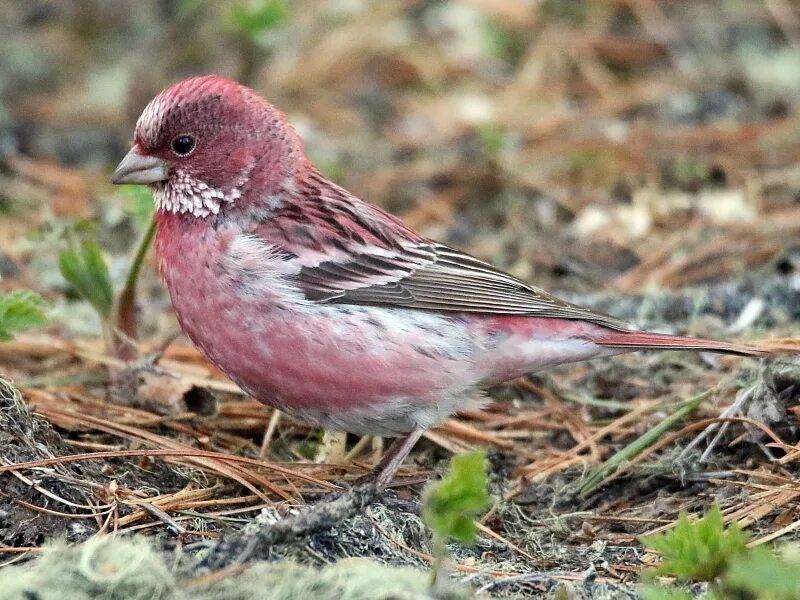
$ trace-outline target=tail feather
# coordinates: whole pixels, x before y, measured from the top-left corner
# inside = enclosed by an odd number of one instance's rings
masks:
[[[767,356],[772,354],[771,350],[752,345],[665,334],[657,333],[633,331],[618,331],[610,330],[598,339],[594,340],[598,345],[611,348],[649,349],[705,351],[746,356]]]

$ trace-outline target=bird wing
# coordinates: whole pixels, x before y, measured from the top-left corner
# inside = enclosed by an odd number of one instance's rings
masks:
[[[497,269],[486,263],[469,255],[440,244],[421,244],[390,254],[365,252],[347,259],[326,261],[314,266],[303,266],[293,280],[304,290],[308,300],[325,303],[384,305],[441,311],[468,312],[580,319],[617,329],[627,330],[631,326],[617,319],[562,300]]]
[[[456,312],[474,312],[508,315],[522,315],[585,320],[618,330],[629,330],[630,325],[620,320],[562,300],[524,282],[472,256],[425,238],[388,213],[351,195],[345,190],[317,175],[303,191],[302,207],[291,203],[259,227],[258,234],[291,256],[298,269],[290,278],[304,293],[307,299],[315,302],[363,305],[388,305],[406,308]]]

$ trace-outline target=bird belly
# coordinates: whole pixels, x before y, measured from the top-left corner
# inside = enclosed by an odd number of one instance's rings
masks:
[[[301,300],[290,288],[280,285],[256,287],[251,273],[233,273],[230,265],[220,261],[225,240],[207,230],[194,236],[172,236],[168,242],[156,240],[162,270],[181,328],[209,359],[252,396],[300,418],[325,427],[359,433],[390,435],[433,425],[477,397],[473,388],[481,376],[473,365],[474,345],[465,319],[451,315],[399,308],[310,303]],[[268,267],[262,264],[259,280],[269,279]]]
[[[386,309],[321,306],[310,311],[257,302],[241,304],[236,311],[220,307],[214,319],[214,334],[188,310],[178,310],[184,329],[209,358],[252,396],[300,418],[330,429],[339,429],[357,433],[390,434],[433,425],[467,402],[475,379],[467,339],[454,333],[452,323],[425,315],[397,315]]]

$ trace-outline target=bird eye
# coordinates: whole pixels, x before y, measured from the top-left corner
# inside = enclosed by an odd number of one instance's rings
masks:
[[[189,135],[179,135],[172,140],[171,147],[175,154],[182,157],[186,156],[191,153],[195,146],[195,141],[193,137]]]

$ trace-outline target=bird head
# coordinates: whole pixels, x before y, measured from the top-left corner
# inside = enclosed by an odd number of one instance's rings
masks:
[[[256,200],[268,201],[270,195],[278,192],[305,159],[302,143],[284,115],[250,89],[236,82],[213,75],[187,78],[163,90],[147,106],[137,121],[133,147],[118,165],[112,176],[114,184],[148,184],[153,186],[157,212],[184,213],[203,218],[240,207]],[[249,188],[258,190],[258,199],[247,193]]]

